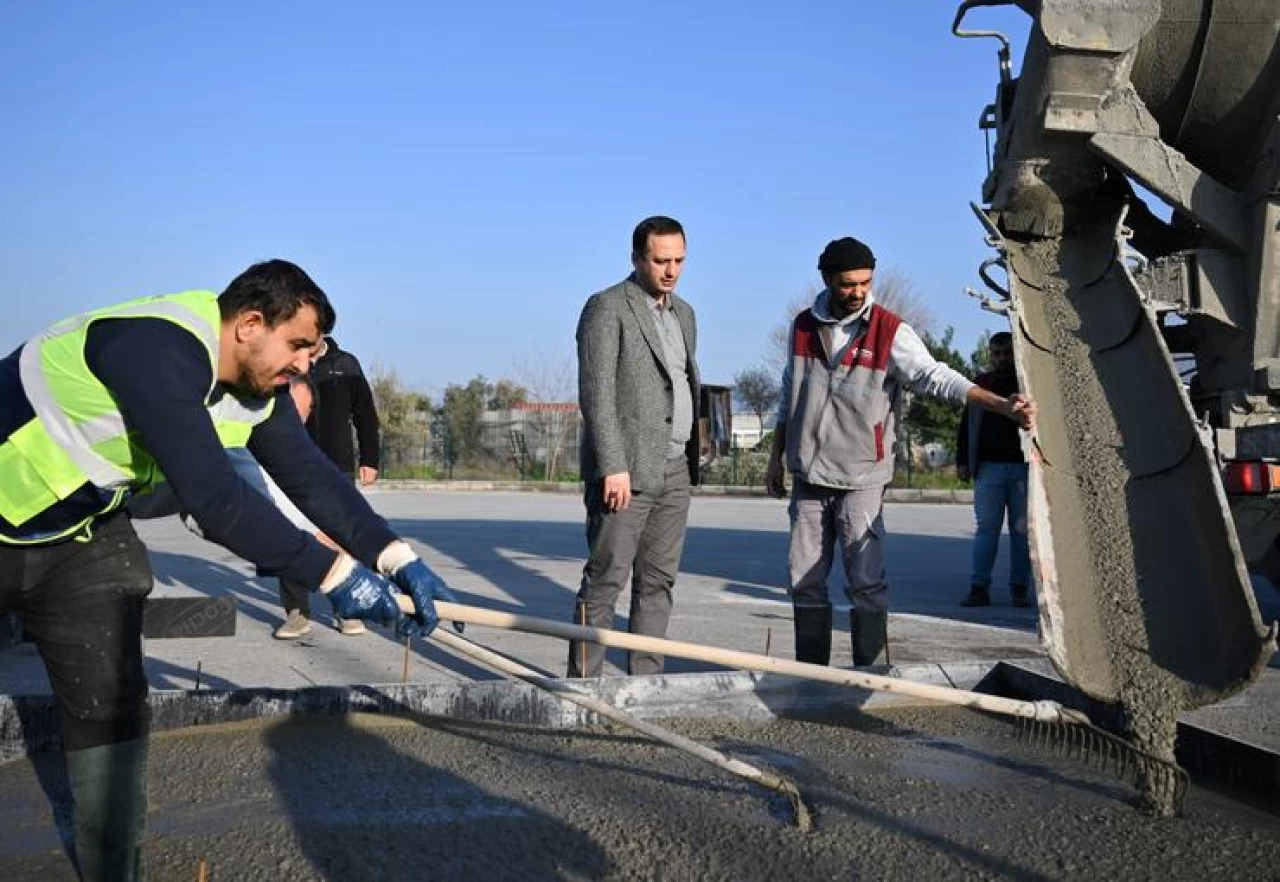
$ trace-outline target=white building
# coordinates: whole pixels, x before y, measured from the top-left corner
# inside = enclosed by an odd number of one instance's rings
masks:
[[[772,432],[777,418],[776,411],[765,412],[763,428],[755,413],[735,411],[732,416],[732,448],[737,449],[752,449],[756,447],[767,433]]]

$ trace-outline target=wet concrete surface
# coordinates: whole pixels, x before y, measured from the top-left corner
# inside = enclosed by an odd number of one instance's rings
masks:
[[[1280,821],[1274,815],[1193,787],[1181,819],[1156,819],[1131,808],[1132,790],[1076,761],[1056,758],[1021,739],[1010,724],[958,709],[905,709],[807,721],[677,721],[671,727],[749,762],[763,763],[795,781],[816,813],[816,830],[805,835],[789,824],[783,800],[671,750],[622,732],[603,730],[569,733],[428,718],[303,717],[184,730],[155,737],[152,752],[150,810],[143,864],[151,880],[194,879],[202,859],[212,880],[608,879],[733,880],[780,879],[1275,879],[1280,863]],[[56,754],[0,765],[0,878],[17,882],[74,879],[53,819],[63,786]]]

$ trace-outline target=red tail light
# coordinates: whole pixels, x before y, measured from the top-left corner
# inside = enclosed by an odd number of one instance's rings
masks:
[[[1227,492],[1237,494],[1265,494],[1280,490],[1280,466],[1261,461],[1232,461],[1227,464],[1224,474],[1224,482]]]

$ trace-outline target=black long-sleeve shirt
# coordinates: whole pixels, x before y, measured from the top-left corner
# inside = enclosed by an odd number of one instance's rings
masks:
[[[380,450],[379,423],[372,391],[357,358],[349,352],[341,349],[336,340],[327,337],[328,349],[316,362],[310,374],[317,391],[317,400],[306,426],[312,437],[340,470],[353,476],[359,467],[378,468]],[[359,453],[352,444],[353,425]]]
[[[1018,424],[1007,418],[986,412],[978,413],[977,453],[976,462],[1010,463],[1024,463]],[[1018,376],[1012,372],[1003,373],[989,372],[975,378],[975,384],[995,394],[1007,397],[1019,392]],[[957,466],[969,467],[972,459],[969,448],[970,442],[969,421],[976,407],[971,405],[964,409],[957,434],[956,453]]]
[[[97,322],[88,333],[85,363],[113,394],[131,432],[157,463],[185,510],[196,519],[206,537],[270,572],[317,586],[333,563],[334,553],[291,525],[267,498],[252,490],[237,476],[219,440],[206,407],[206,396],[213,381],[208,355],[196,337],[171,322],[158,319],[117,319]],[[288,496],[319,527],[364,562],[372,564],[383,548],[396,538],[384,521],[307,436],[289,395],[281,389],[271,416],[253,429],[248,448]],[[94,514],[102,505],[101,491],[87,483],[64,500],[22,525],[13,525],[0,518],[0,534],[27,540],[55,534]],[[19,349],[0,362],[0,438],[6,438],[35,415],[19,381]]]

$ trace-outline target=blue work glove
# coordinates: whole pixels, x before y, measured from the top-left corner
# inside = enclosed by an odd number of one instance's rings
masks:
[[[417,613],[406,617],[400,625],[398,633],[402,636],[429,635],[438,624],[439,618],[434,601],[439,600],[456,603],[458,599],[439,576],[432,571],[421,559],[416,557],[390,572],[390,577],[403,592],[411,596]],[[463,633],[465,625],[461,622],[454,622],[453,627],[459,633]]]
[[[382,625],[396,625],[403,617],[395,598],[395,591],[388,579],[352,559],[350,571],[330,590],[322,590],[331,602],[336,615],[345,619],[357,619]]]

